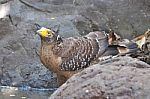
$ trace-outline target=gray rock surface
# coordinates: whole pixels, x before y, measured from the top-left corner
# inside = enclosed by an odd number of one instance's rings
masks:
[[[68,80],[59,88],[53,93],[49,99],[149,99],[150,97],[150,65],[136,59],[134,59],[130,57],[125,56],[123,57],[119,57],[104,61],[98,64],[89,67],[73,76]]]
[[[112,28],[113,29],[124,37],[128,37],[130,38],[134,35],[141,34],[150,27],[150,6],[149,8],[150,0],[0,0],[0,85],[4,85],[19,86],[29,85],[35,87],[48,87],[57,86],[56,81],[56,76],[53,77],[51,72],[50,72],[40,63],[37,53],[36,55],[36,50],[38,50],[40,45],[40,41],[39,37],[35,35],[35,29],[33,24],[37,23],[43,26],[50,27],[56,30],[59,24],[60,26],[60,35],[64,37],[85,35],[91,31],[91,24],[89,20],[90,19],[102,29]]]

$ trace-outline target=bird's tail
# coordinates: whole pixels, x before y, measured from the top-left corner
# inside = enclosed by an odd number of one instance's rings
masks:
[[[137,45],[136,46],[134,42],[132,45],[127,46],[113,45],[109,45],[108,47],[102,56],[106,56],[113,55],[111,56],[120,55],[132,54],[138,51],[139,49]]]

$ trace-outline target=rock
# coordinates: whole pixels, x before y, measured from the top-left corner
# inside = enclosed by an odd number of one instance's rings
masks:
[[[132,1],[124,0],[83,0],[85,1],[77,0],[0,0],[0,60],[0,85],[4,85],[19,86],[29,85],[35,87],[48,87],[57,86],[56,81],[56,77],[57,76],[53,77],[51,72],[44,68],[38,58],[37,54],[40,44],[40,40],[35,34],[34,23],[38,23],[42,26],[49,27],[56,29],[60,24],[60,29],[59,34],[64,37],[77,36],[84,35],[91,31],[91,24],[88,19],[92,20],[99,28],[112,28],[116,32],[121,34],[122,36],[131,38],[133,35],[142,34],[149,26],[149,20],[150,22],[149,13],[149,0],[139,1],[141,0],[130,0]],[[45,78],[44,80],[39,77]],[[41,70],[36,69],[40,68]]]
[[[150,98],[150,83],[150,65],[136,59],[126,56],[122,57],[119,57],[104,61],[101,63],[91,66],[80,72],[71,77],[70,79],[54,92],[49,99],[75,99],[73,98],[80,99],[134,99],[132,98],[139,99],[146,99]]]
[[[39,37],[35,35],[35,28],[34,23],[38,23],[42,26],[51,27],[49,28],[57,29],[58,25],[60,25],[60,32],[59,30],[60,35],[64,37],[75,36],[80,36],[72,21],[76,18],[76,15],[68,15],[58,16],[61,14],[59,13],[54,16],[50,14],[49,13],[49,9],[48,12],[45,8],[45,7],[49,8],[49,5],[46,3],[55,3],[54,6],[56,5],[56,2],[52,1],[53,2],[45,2],[26,0],[21,0],[7,1],[7,2],[3,0],[2,6],[3,5],[9,5],[8,9],[10,10],[7,14],[0,19],[0,47],[1,45],[0,52],[0,69],[1,67],[0,76],[0,85],[15,86],[28,86],[42,88],[52,88],[57,87],[56,78],[57,77],[52,75],[54,74],[48,70],[43,66],[39,60],[39,56],[37,55],[40,44],[40,39]],[[33,4],[33,8],[25,4]],[[41,9],[40,11],[37,9]],[[52,13],[56,13],[55,11]],[[59,9],[60,7],[56,8]],[[1,7],[0,10],[1,12]]]
[[[150,21],[149,12],[148,12],[144,9],[150,9],[148,6],[149,5],[149,1],[148,0],[144,1],[134,0],[129,1],[125,0],[95,0],[93,1],[89,0],[86,2],[84,2],[84,3],[82,6],[84,7],[79,10],[82,11],[78,13],[81,13],[79,14],[87,17],[96,23],[101,28],[107,29],[110,28],[114,30],[116,32],[120,34],[124,38],[131,38],[136,35],[141,34],[150,27],[148,21]],[[86,8],[85,10],[80,10],[83,9]]]

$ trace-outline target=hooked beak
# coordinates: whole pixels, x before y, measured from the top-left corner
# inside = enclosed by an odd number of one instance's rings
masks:
[[[38,29],[35,33],[35,35],[41,36],[41,33],[40,35],[41,31],[39,30]]]
[[[37,29],[36,34],[39,34],[40,32],[40,30],[38,30]]]

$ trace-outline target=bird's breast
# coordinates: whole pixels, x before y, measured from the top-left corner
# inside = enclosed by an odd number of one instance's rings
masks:
[[[41,53],[40,57],[41,61],[47,69],[51,70],[51,71],[55,72],[59,71],[59,66],[62,62],[62,61],[61,57],[58,56],[54,54],[51,47],[47,46],[43,46],[41,49],[40,55]]]

